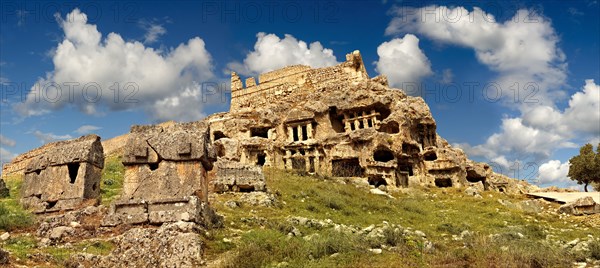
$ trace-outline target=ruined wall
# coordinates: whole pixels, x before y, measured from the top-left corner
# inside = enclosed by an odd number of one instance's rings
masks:
[[[345,62],[336,66],[313,69],[307,66],[297,65],[287,67],[260,75],[258,83],[254,77],[247,78],[245,87],[243,87],[241,79],[236,73],[232,73],[231,82],[231,101],[230,112],[234,112],[239,109],[247,107],[254,108],[274,100],[290,96],[294,96],[297,100],[306,99],[312,92],[327,88],[336,84],[368,80],[369,78],[366,72],[359,51],[347,55]]]
[[[21,203],[25,206],[31,208],[38,213],[72,209],[88,198],[98,200],[100,195],[100,186],[101,172],[104,165],[104,158],[103,149],[99,137],[95,135],[88,135],[73,140],[56,142],[43,147],[47,150],[29,161],[24,171],[25,175],[21,195]]]

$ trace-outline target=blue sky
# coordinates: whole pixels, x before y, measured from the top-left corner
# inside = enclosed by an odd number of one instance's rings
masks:
[[[441,136],[466,151],[470,158],[488,163],[507,175],[548,185],[572,186],[566,175],[569,160],[585,142],[600,142],[600,27],[598,1],[486,1],[482,2],[438,1],[320,1],[214,1],[88,2],[1,1],[0,78],[2,88],[1,127],[1,161],[6,162],[16,155],[51,141],[70,138],[92,132],[106,139],[128,132],[131,124],[146,124],[168,120],[188,121],[228,109],[227,91],[230,71],[234,70],[246,77],[291,64],[305,64],[317,67],[328,66],[343,61],[346,53],[360,49],[370,76],[386,74],[392,86],[405,89],[409,94],[423,96],[430,106]]]

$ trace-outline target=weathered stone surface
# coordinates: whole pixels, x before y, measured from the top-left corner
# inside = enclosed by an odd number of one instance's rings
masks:
[[[206,201],[207,188],[205,171],[211,169],[214,155],[208,134],[208,124],[202,121],[190,123],[176,123],[145,126],[133,126],[126,146],[124,150],[123,164],[126,166],[124,186],[122,199],[149,200],[159,200],[165,198],[180,198],[192,195],[197,195]]]
[[[593,198],[588,196],[589,197],[580,198],[572,202],[567,203],[559,207],[559,212],[562,213],[576,215],[580,215],[600,213],[600,205],[595,202]]]
[[[204,263],[202,256],[204,249],[204,244],[198,234],[192,231],[199,228],[190,228],[189,224],[185,224],[173,223],[156,229],[150,228],[134,228],[113,239],[113,243],[117,246],[109,255],[98,258],[92,259],[89,267],[201,267]]]
[[[6,185],[4,181],[5,180],[0,179],[0,198],[7,197],[9,196],[9,190]]]
[[[159,225],[163,223],[175,222],[180,221],[197,223],[207,228],[217,227],[221,225],[221,217],[216,214],[208,205],[208,203],[201,201],[197,196],[187,196],[182,198],[162,199],[149,201],[141,200],[137,201],[133,200],[117,201],[112,203],[108,215],[103,218],[102,223],[103,226],[115,226],[123,224],[149,224]]]
[[[121,224],[141,224],[145,223],[156,224],[179,221],[190,221],[210,226],[218,223],[219,219],[208,205],[208,180],[206,172],[212,169],[215,156],[209,134],[208,125],[204,120],[190,123],[181,123],[169,122],[158,125],[140,126],[132,126],[124,152],[123,162],[125,169],[124,189],[120,199],[112,203],[108,215],[103,218],[102,225],[107,226],[115,226]]]
[[[26,166],[22,194],[21,203],[38,213],[73,209],[86,200],[98,200],[100,196],[100,184],[101,172],[104,165],[103,149],[99,137],[95,135],[88,135],[73,140],[56,142],[49,146],[45,146],[48,150],[31,160]]]
[[[265,177],[264,177],[261,166],[250,165],[226,160],[220,160],[215,163],[217,172],[213,182],[215,192],[220,193],[230,191],[236,192],[265,191],[266,189]]]

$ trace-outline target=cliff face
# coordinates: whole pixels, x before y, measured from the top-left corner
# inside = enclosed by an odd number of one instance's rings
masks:
[[[462,150],[452,147],[436,133],[436,124],[427,105],[422,98],[408,96],[401,90],[390,88],[384,75],[369,79],[359,51],[346,55],[346,61],[336,66],[314,69],[307,66],[293,66],[260,75],[258,83],[254,78],[247,78],[245,88],[237,74],[232,74],[232,97],[230,111],[209,116],[210,134],[219,159],[253,165],[263,165],[337,177],[362,177],[374,186],[409,187],[413,185],[435,185],[439,187],[458,187],[470,185],[480,188],[498,188],[492,177],[493,172],[488,165],[469,161]]]

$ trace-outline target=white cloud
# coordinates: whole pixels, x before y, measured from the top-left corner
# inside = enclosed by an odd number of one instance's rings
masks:
[[[88,23],[86,15],[75,9],[64,19],[57,15],[59,23],[65,34],[64,40],[58,45],[53,56],[54,70],[38,80],[23,103],[15,105],[16,111],[25,116],[39,115],[73,104],[83,112],[89,114],[97,113],[99,108],[106,108],[112,110],[143,109],[156,120],[182,120],[162,111],[157,111],[163,101],[170,98],[180,98],[185,95],[188,87],[214,79],[211,56],[205,48],[205,42],[197,37],[191,39],[186,43],[165,51],[159,51],[146,47],[142,43],[134,41],[125,41],[118,33],[110,33],[103,39],[96,26]],[[186,111],[184,118],[197,120],[204,103],[200,101],[181,103],[187,107],[176,107],[181,111]],[[54,100],[57,90],[49,87],[53,82],[61,86],[62,94]],[[74,87],[72,98],[68,93],[69,83],[79,83]],[[119,92],[115,102],[115,92]],[[82,90],[87,87],[87,94]],[[39,96],[47,96],[41,100]],[[101,96],[96,95],[99,91]]]
[[[551,160],[539,166],[538,170],[539,174],[539,183],[542,184],[557,183],[572,182],[567,176],[569,169],[569,163],[567,162],[563,163],[559,160]]]
[[[418,82],[423,78],[432,74],[430,62],[426,56],[419,47],[419,39],[415,36],[411,34],[407,34],[402,38],[396,38],[388,42],[384,42],[377,48],[377,52],[379,59],[376,63],[376,71],[387,76],[391,86],[401,87],[403,83],[413,83]]]
[[[144,20],[143,20],[139,22],[139,26],[147,32],[144,35],[144,44],[151,44],[157,42],[161,36],[165,35],[168,31],[160,24],[155,23]]]
[[[502,23],[496,21],[493,16],[476,7],[469,11],[463,7],[450,8],[443,6],[429,6],[421,8],[414,8],[398,7],[391,11],[395,16],[386,29],[386,34],[393,35],[409,32],[415,32],[423,35],[437,42],[462,46],[474,49],[477,59],[492,70],[498,72],[499,76],[495,79],[505,93],[517,84],[522,96],[527,96],[526,87],[529,83],[537,87],[538,91],[532,99],[537,99],[540,104],[551,105],[555,99],[564,97],[564,93],[560,90],[560,86],[564,85],[566,77],[566,70],[565,55],[558,46],[559,38],[548,19],[537,14],[523,9],[517,11],[514,17]],[[512,94],[504,94],[507,102],[513,101]],[[516,106],[522,105],[523,100],[517,100]]]
[[[13,140],[1,134],[0,135],[0,145],[2,145],[12,147],[16,145],[16,142]]]
[[[101,127],[90,125],[83,125],[76,130],[74,132],[80,135],[85,135],[93,132],[97,130],[101,129]]]
[[[238,62],[231,62],[227,65],[229,69],[248,76],[255,75],[274,70],[290,65],[300,64],[315,67],[324,67],[339,64],[331,49],[324,48],[320,42],[314,42],[309,45],[304,41],[298,40],[291,35],[287,34],[281,40],[277,35],[261,32],[257,34],[257,40],[254,46],[254,50],[248,53],[242,63]]]
[[[585,81],[586,83],[582,92],[578,92],[571,96],[569,103],[569,107],[565,110],[563,122],[575,130],[586,132],[590,133],[596,137],[600,137],[600,86],[590,79]]]
[[[10,162],[16,155],[8,150],[2,147],[0,147],[0,165],[6,163]]]
[[[440,82],[440,83],[445,84],[449,84],[453,82],[454,75],[452,71],[452,69],[444,69],[442,74],[442,78]]]
[[[36,137],[44,144],[56,141],[72,139],[73,137],[67,134],[63,135],[57,135],[53,133],[45,133],[38,130],[37,130],[32,133]]]

